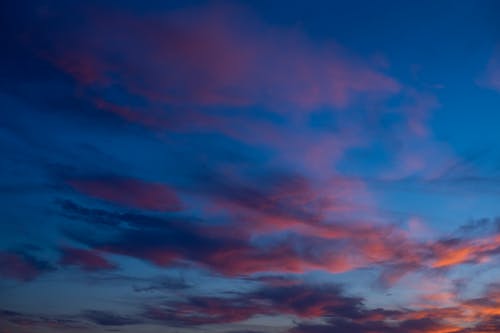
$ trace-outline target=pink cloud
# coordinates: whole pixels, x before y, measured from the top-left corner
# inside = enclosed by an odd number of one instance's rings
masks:
[[[405,177],[426,169],[440,151],[430,157],[427,153],[434,144],[427,123],[430,111],[438,105],[433,96],[419,93],[405,86],[380,70],[371,60],[358,57],[333,42],[315,42],[296,29],[273,26],[258,19],[243,8],[219,5],[189,8],[165,13],[139,15],[120,11],[101,13],[98,8],[84,14],[80,34],[65,36],[69,40],[45,52],[45,57],[74,78],[79,83],[84,96],[87,87],[92,89],[91,101],[97,109],[114,114],[127,121],[154,128],[166,128],[170,131],[215,131],[252,144],[262,144],[272,147],[281,161],[297,163],[299,167],[316,174],[332,169],[348,149],[370,146],[374,140],[367,132],[371,131],[371,124],[359,125],[355,119],[342,119],[342,125],[335,134],[305,129],[303,114],[325,107],[341,110],[358,104],[374,113],[387,112],[370,110],[386,109],[380,102],[397,95],[408,101],[398,110],[407,118],[399,136],[393,140],[410,141],[410,150],[395,151],[395,166],[386,172],[389,178]],[[275,124],[248,115],[245,108],[250,106],[264,107],[268,112],[286,114],[289,127]],[[230,116],[215,112],[214,107],[231,107]],[[107,94],[107,88],[123,90],[121,98]],[[129,98],[140,99],[141,103],[129,104]]]
[[[117,267],[104,258],[98,251],[81,249],[68,247],[64,247],[62,250],[62,256],[60,260],[60,264],[64,266],[78,266],[87,271],[95,271],[113,269]]]
[[[38,269],[34,266],[27,262],[19,255],[7,253],[0,253],[0,261],[1,265],[0,274],[5,277],[23,280],[29,280],[35,278],[39,273]]]
[[[66,180],[68,184],[77,191],[89,196],[116,204],[128,207],[156,211],[177,211],[181,209],[182,205],[180,200],[175,192],[169,186],[159,183],[148,182],[136,179],[126,178],[111,178],[109,179],[74,179]]]
[[[102,15],[96,12],[86,17],[84,29],[101,32],[90,39],[84,35],[68,36],[71,40],[71,48],[65,48],[62,43],[57,49],[49,51],[46,57],[85,86],[90,84],[105,87],[118,82],[131,94],[144,97],[150,102],[180,107],[201,106],[236,106],[263,105],[273,109],[287,112],[292,109],[308,110],[324,106],[344,108],[356,101],[359,95],[376,97],[393,95],[401,89],[399,83],[332,43],[319,45],[293,29],[282,29],[268,25],[235,7],[211,6],[213,7],[186,9],[164,14],[141,17],[119,12]]]
[[[24,281],[33,280],[41,274],[52,269],[52,268],[47,262],[39,260],[29,255],[21,253],[11,252],[7,252],[0,252],[0,276],[12,279]]]
[[[489,260],[490,256],[498,254],[500,251],[500,236],[495,235],[486,237],[460,241],[440,242],[433,244],[432,248],[434,256],[434,260],[431,266],[437,268],[454,266],[466,263],[484,263]]]

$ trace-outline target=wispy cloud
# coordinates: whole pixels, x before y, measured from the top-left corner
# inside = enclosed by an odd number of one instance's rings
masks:
[[[5,60],[0,63],[0,103],[6,111],[0,123],[0,211],[0,282],[2,291],[0,321],[9,332],[82,331],[161,331],[166,330],[246,333],[399,332],[457,333],[498,331],[499,286],[490,283],[500,256],[500,236],[495,205],[499,180],[495,143],[489,151],[463,133],[477,129],[468,119],[482,119],[483,114],[461,119],[458,114],[462,109],[450,101],[468,102],[457,74],[425,52],[454,42],[437,38],[443,22],[449,25],[449,6],[423,6],[426,12],[439,12],[437,23],[426,20],[420,10],[380,5],[323,4],[329,20],[323,20],[317,4],[297,5],[179,2],[71,3],[57,0],[7,5],[0,35],[5,38]],[[477,86],[466,77],[469,94],[491,98],[499,88],[499,57],[494,51]],[[458,52],[443,53],[441,57],[451,66]],[[455,7],[466,18],[476,11]],[[421,36],[420,54],[411,54]],[[394,39],[400,32],[409,43]],[[421,32],[424,20],[431,34]],[[416,23],[419,34],[410,33]]]

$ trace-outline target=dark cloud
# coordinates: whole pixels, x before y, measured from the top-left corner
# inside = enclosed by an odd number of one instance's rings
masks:
[[[332,255],[331,250],[322,250],[319,246],[316,252],[309,250],[309,244],[318,241],[326,246],[327,241],[315,237],[310,238],[293,235],[275,238],[275,241],[262,244],[253,244],[248,235],[231,232],[232,226],[209,226],[198,221],[190,223],[184,219],[151,217],[146,215],[114,213],[104,210],[87,209],[73,203],[63,202],[63,209],[73,216],[80,216],[84,221],[102,226],[99,238],[86,231],[67,230],[66,234],[73,239],[83,243],[96,250],[131,256],[147,260],[161,266],[167,266],[179,261],[186,260],[204,265],[217,271],[227,274],[242,274],[263,271],[301,271],[308,267],[320,266],[320,262],[323,256]],[[341,245],[341,243],[331,241],[330,246]],[[336,265],[334,261],[341,258],[338,254],[333,260],[332,265]],[[107,238],[105,229],[109,229]],[[108,228],[111,223],[115,228]]]
[[[500,231],[500,217],[493,218],[486,218],[472,219],[468,221],[464,224],[460,226],[458,232],[465,237],[478,236],[484,236],[492,233],[496,233]]]
[[[137,292],[147,292],[164,291],[183,290],[188,289],[192,287],[192,285],[188,283],[185,279],[180,278],[166,277],[156,279],[156,281],[151,282],[147,284],[137,285],[133,285],[133,290]]]
[[[55,267],[47,261],[38,258],[28,253],[21,251],[2,251],[0,254],[0,275],[7,278],[24,281],[30,281],[42,274],[48,272],[55,270]]]
[[[61,258],[59,262],[60,266],[77,266],[84,270],[89,271],[93,271],[112,270],[117,268],[117,266],[113,264],[103,257],[102,254],[96,251],[92,250],[81,249],[68,247],[61,248]]]
[[[16,326],[32,330],[38,330],[41,328],[63,330],[82,330],[88,326],[82,321],[71,316],[49,316],[23,313],[7,310],[0,310],[0,320],[4,320]]]
[[[403,332],[415,333],[420,332],[443,332],[454,333],[477,332],[473,329],[484,327],[491,330],[496,327],[497,315],[491,313],[497,304],[498,299],[492,291],[488,292],[489,297],[495,297],[495,301],[485,302],[487,298],[468,301],[449,307],[422,309],[407,309],[403,308],[392,310],[379,308],[371,309],[365,306],[362,298],[346,296],[339,285],[315,285],[302,284],[291,286],[264,285],[256,290],[246,293],[235,293],[222,297],[190,297],[181,302],[177,301],[167,302],[162,305],[149,307],[143,315],[150,320],[174,326],[187,326],[241,322],[259,315],[275,316],[287,314],[297,317],[296,325],[287,332],[294,333],[306,333],[341,332],[363,333],[382,332],[392,333]],[[471,310],[475,315],[476,322],[469,330],[468,325],[462,326],[461,323],[468,322],[471,315]],[[323,318],[323,324],[303,321],[303,319]]]
[[[431,307],[423,296],[403,307],[369,308],[365,298],[350,294],[350,273],[362,278],[375,272],[386,290],[411,273],[443,277],[456,266],[484,263],[500,253],[498,220],[473,220],[454,234],[422,240],[381,212],[387,198],[372,189],[372,185],[411,187],[423,192],[478,188],[498,195],[498,170],[475,171],[483,161],[474,156],[459,158],[432,132],[431,111],[440,105],[431,88],[411,87],[386,73],[399,73],[409,64],[399,63],[391,67],[383,55],[357,55],[330,40],[301,32],[302,21],[279,25],[268,17],[261,19],[248,10],[252,5],[153,2],[146,5],[127,0],[116,4],[98,2],[30,1],[1,5],[0,22],[3,51],[0,67],[0,102],[6,111],[0,119],[0,148],[4,162],[0,205],[12,218],[1,241],[10,242],[10,227],[39,242],[39,247],[0,251],[0,278],[28,282],[56,267],[39,257],[48,247],[59,255],[57,267],[78,267],[70,273],[89,283],[78,290],[101,302],[89,285],[104,283],[112,294],[126,288],[139,310],[130,316],[118,308],[108,312],[83,300],[69,300],[80,307],[75,316],[49,316],[1,310],[0,319],[25,331],[85,328],[92,330],[141,330],[140,324],[160,325],[159,331],[215,325],[208,329],[228,331],[226,325],[266,316],[295,320],[289,333],[341,332],[364,333],[436,332],[443,333],[492,332],[498,329],[500,300],[498,288],[492,285],[480,298],[460,299],[457,294],[429,295]],[[499,58],[495,53],[487,66],[482,84],[498,90]],[[188,279],[170,277],[185,270],[203,275],[208,284],[200,286]],[[349,285],[312,284],[314,278],[331,274]],[[324,35],[365,31],[362,25],[327,31],[315,23]],[[424,282],[405,292],[409,297],[432,292]],[[17,299],[12,295],[10,302],[38,305],[36,299]],[[376,47],[347,38],[366,52]],[[370,301],[385,303],[370,289]],[[123,275],[111,258],[123,261]],[[145,262],[154,265],[134,276]],[[166,276],[147,276],[152,270]],[[225,293],[213,279],[221,279]],[[398,197],[394,206],[408,202]],[[55,196],[57,208],[49,206]],[[75,281],[61,283],[72,287]]]
[[[226,297],[190,297],[181,302],[168,302],[161,306],[149,306],[145,316],[153,320],[158,320],[169,324],[185,326],[237,322],[245,320],[257,315],[277,315],[284,314],[293,315],[304,318],[314,318],[337,315],[348,318],[356,318],[360,316],[362,311],[362,300],[358,298],[345,296],[339,286],[331,285],[318,286],[302,285],[276,286],[262,286],[255,291],[247,293],[235,293]]]
[[[144,181],[138,179],[109,177],[108,178],[88,179],[69,179],[65,181],[77,191],[92,197],[103,200],[129,208],[133,208],[156,211],[180,211],[182,206],[181,202],[175,191],[165,184]]]
[[[254,228],[247,229],[241,221],[215,225],[199,219],[192,219],[176,215],[165,217],[134,213],[124,213],[85,207],[70,201],[61,201],[60,205],[64,216],[83,221],[91,226],[100,228],[99,236],[95,236],[86,229],[66,228],[65,232],[69,237],[82,243],[94,250],[136,257],[164,267],[186,263],[193,263],[227,275],[237,275],[261,272],[299,273],[309,270],[320,269],[333,272],[339,272],[377,265],[382,268],[381,283],[386,286],[392,285],[407,273],[427,269],[443,269],[467,263],[479,262],[492,255],[496,255],[500,248],[497,238],[493,236],[478,240],[458,237],[423,243],[412,240],[404,233],[391,226],[376,226],[365,224],[329,224],[313,223],[284,219],[284,228],[297,228],[297,232],[292,230],[261,235],[258,242],[251,236],[259,231],[257,222]],[[263,204],[265,213],[269,207],[274,213],[272,205]],[[233,231],[238,225],[238,232]]]
[[[382,320],[361,322],[341,319],[339,320],[332,320],[328,325],[301,324],[289,331],[289,333],[321,333],[334,332],[357,333],[369,333],[374,332],[395,333],[399,332],[418,333],[426,332],[430,333],[435,332],[444,332],[457,333],[461,332],[460,328],[447,325],[435,320],[423,318],[425,319],[409,320],[400,322],[393,324],[388,323]]]
[[[141,320],[135,318],[124,316],[118,315],[114,313],[106,311],[88,310],[83,313],[82,317],[96,324],[103,326],[124,326],[129,325],[140,324]]]

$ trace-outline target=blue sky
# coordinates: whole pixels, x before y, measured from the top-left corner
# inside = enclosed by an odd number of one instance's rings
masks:
[[[0,210],[0,333],[45,332],[217,332],[230,333],[415,332],[456,333],[497,331],[500,299],[498,262],[500,250],[499,216],[500,140],[497,129],[500,105],[500,46],[499,5],[494,1],[422,1],[417,3],[354,1],[230,1],[104,1],[70,2],[54,0],[2,3],[1,32],[3,46],[0,81]]]

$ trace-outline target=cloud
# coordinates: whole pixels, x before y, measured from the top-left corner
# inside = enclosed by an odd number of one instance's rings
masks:
[[[59,262],[60,266],[77,266],[86,271],[93,271],[112,270],[118,268],[106,259],[102,257],[100,253],[94,250],[90,250],[74,248],[70,247],[62,247],[61,252],[62,256]]]
[[[113,178],[83,179],[68,179],[66,182],[77,191],[92,197],[129,208],[133,208],[156,211],[177,211],[181,209],[182,205],[174,190],[163,184],[149,182],[137,179],[125,178]]]
[[[326,325],[310,324],[299,324],[289,332],[325,332],[336,331],[361,333],[366,332],[437,332],[456,333],[479,332],[493,332],[499,329],[498,315],[499,316],[497,308],[499,300],[498,286],[494,284],[489,286],[481,298],[457,301],[452,305],[440,306],[433,305],[426,308],[405,308],[397,310],[371,309],[361,306],[357,306],[356,311],[343,313],[333,311],[327,316]]]
[[[265,232],[296,228],[305,234],[315,235],[328,233],[335,234],[336,230],[334,225],[329,226],[323,223],[331,216],[338,214],[358,214],[362,209],[352,198],[364,190],[363,185],[355,180],[344,179],[340,177],[334,178],[327,182],[328,190],[316,185],[304,176],[299,174],[284,172],[273,172],[267,170],[249,179],[222,172],[205,172],[193,177],[193,187],[187,187],[187,191],[192,191],[204,196],[212,205],[212,210],[224,211],[237,217],[243,222],[248,222],[247,226],[254,232],[261,230]],[[245,224],[243,223],[239,226],[245,230]]]
[[[181,302],[171,302],[159,307],[148,307],[145,316],[151,319],[165,322],[169,324],[183,326],[238,322],[251,318],[256,315],[293,315],[304,318],[315,318],[336,313],[350,317],[357,317],[361,303],[361,299],[344,296],[340,288],[334,285],[317,286],[305,285],[290,285],[288,286],[264,286],[251,293],[237,293],[232,297],[193,297]]]
[[[54,267],[48,262],[37,258],[25,252],[13,251],[2,251],[0,254],[0,276],[11,279],[23,281],[29,281],[35,279],[40,275],[47,272],[53,271]]]
[[[5,321],[18,327],[26,328],[30,330],[34,329],[45,328],[52,330],[81,330],[87,327],[86,324],[81,321],[70,316],[51,316],[32,314],[23,313],[7,310],[0,310],[0,320]]]
[[[201,219],[178,216],[162,217],[89,208],[67,201],[61,203],[62,215],[85,222],[90,228],[99,228],[100,236],[96,237],[84,229],[66,228],[65,233],[71,238],[97,251],[134,257],[165,267],[189,263],[231,276],[252,274],[262,272],[301,273],[316,270],[339,273],[366,267],[381,267],[381,280],[385,286],[392,285],[407,273],[428,269],[441,269],[469,263],[482,263],[499,252],[498,235],[484,237],[447,239],[426,241],[414,239],[396,226],[360,222],[344,223],[324,221],[322,216],[313,218],[301,212],[293,213],[295,200],[285,201],[282,207],[269,199],[281,197],[252,191],[246,196],[244,191],[238,190],[239,195],[233,197],[237,206],[244,205],[244,211],[237,210],[239,218],[223,224],[211,224]],[[263,218],[247,225],[243,212],[247,210],[257,210],[260,215],[248,215]],[[261,222],[268,224],[266,229],[258,226]],[[271,223],[279,220],[278,224]]]
[[[180,261],[186,260],[204,265],[226,274],[240,274],[279,269],[285,271],[300,272],[309,267],[320,267],[319,259],[309,258],[292,244],[296,241],[301,241],[301,238],[286,238],[267,245],[252,244],[248,235],[232,233],[232,226],[212,226],[204,225],[197,220],[192,221],[173,218],[161,218],[138,214],[126,214],[114,213],[104,210],[84,208],[73,203],[64,202],[63,206],[64,214],[75,218],[79,218],[95,227],[101,228],[101,235],[110,234],[101,239],[90,236],[86,231],[80,232],[69,229],[66,233],[72,238],[100,251],[131,256],[143,259],[161,266],[168,266]],[[310,260],[319,260],[316,265]]]
[[[0,312],[0,318],[14,325],[24,327],[83,328],[88,320],[99,327],[141,325],[167,325],[171,327],[188,327],[240,323],[259,316],[291,316],[295,318],[293,327],[289,329],[288,333],[330,332],[335,331],[363,333],[376,332],[411,332],[448,333],[493,332],[498,329],[498,308],[500,304],[499,289],[496,284],[489,285],[481,297],[466,299],[455,298],[451,303],[433,302],[398,308],[368,308],[363,298],[347,295],[343,286],[332,284],[313,284],[292,277],[287,284],[284,277],[277,284],[275,279],[257,279],[259,283],[254,289],[243,291],[234,291],[221,295],[196,295],[182,294],[175,298],[155,299],[142,299],[144,311],[131,315],[119,315],[110,311],[88,310],[76,315],[68,316],[58,316],[29,315],[6,310]]]
[[[123,316],[108,311],[90,310],[83,311],[82,313],[70,315],[47,315],[28,313],[24,313],[7,310],[0,310],[0,322],[5,321],[17,328],[25,328],[29,330],[42,330],[46,329],[51,330],[64,331],[73,330],[83,332],[91,331],[96,329],[96,327],[102,327],[107,328],[115,326],[124,326],[140,324],[144,321],[133,317]],[[13,332],[22,332],[16,330]]]
[[[478,81],[479,85],[498,91],[500,91],[500,47],[496,47],[496,48],[488,62],[485,72],[482,76]]]
[[[298,285],[263,285],[255,290],[245,293],[234,292],[230,295],[218,297],[210,296],[189,297],[182,301],[172,301],[156,306],[149,306],[143,316],[151,320],[174,326],[193,326],[212,324],[225,324],[244,321],[259,315],[270,316],[291,315],[297,318],[294,326],[286,332],[293,333],[317,333],[337,331],[358,333],[381,332],[410,332],[447,333],[492,332],[498,329],[498,309],[498,294],[496,286],[492,285],[481,298],[462,301],[453,305],[395,309],[369,308],[365,306],[362,298],[346,296],[339,285],[312,285],[303,283]],[[322,323],[307,320],[322,318]]]
[[[295,30],[278,28],[263,23],[242,8],[219,5],[183,9],[159,15],[139,15],[108,8],[106,13],[96,8],[92,11],[81,11],[81,26],[72,31],[60,34],[61,40],[68,42],[54,45],[46,51],[46,57],[85,86],[106,88],[117,83],[129,94],[139,96],[158,105],[170,105],[178,107],[203,106],[235,106],[264,105],[270,107],[297,107],[301,109],[312,109],[323,106],[343,108],[354,102],[359,94],[388,95],[396,93],[401,89],[396,81],[348,54],[336,45],[318,45]],[[99,106],[130,120],[150,123],[149,115],[141,116],[140,108],[125,111],[125,107],[106,108],[107,102],[99,101]],[[158,123],[168,120],[168,115],[157,112]],[[95,38],[89,39],[88,31],[101,31]]]
[[[435,260],[431,266],[438,268],[452,266],[465,263],[479,263],[488,261],[490,257],[499,253],[500,249],[500,235],[496,233],[492,236],[478,237],[474,239],[458,239],[460,238],[442,240],[433,244],[432,248]]]
[[[382,321],[364,322],[360,322],[344,320],[334,320],[328,325],[301,324],[297,327],[290,330],[290,333],[323,333],[335,331],[339,331],[349,333],[360,333],[381,332],[394,333],[398,332],[419,333],[423,332],[432,333],[457,333],[461,332],[460,327],[443,324],[436,320],[428,319],[420,319],[416,320],[412,320],[404,321],[400,323],[391,325]]]
[[[169,277],[163,277],[147,284],[137,285],[133,286],[133,290],[137,292],[149,292],[162,291],[179,290],[183,290],[188,289],[192,287],[192,285],[188,283],[185,279]]]
[[[126,288],[140,307],[138,314],[90,309],[69,317],[30,315],[5,311],[2,319],[19,326],[64,327],[80,320],[98,330],[141,329],[136,325],[191,326],[215,325],[209,329],[226,331],[246,321],[280,317],[278,321],[295,320],[290,332],[426,332],[455,333],[495,330],[498,320],[498,295],[494,288],[478,299],[461,299],[446,282],[439,289],[420,278],[420,284],[408,292],[417,301],[394,307],[372,308],[365,304],[389,302],[369,292],[371,300],[349,294],[352,275],[365,279],[377,273],[384,292],[413,276],[445,276],[451,272],[460,274],[464,265],[485,265],[500,252],[499,231],[482,223],[468,225],[460,235],[423,238],[391,219],[378,203],[387,200],[362,179],[383,178],[383,185],[414,177],[438,184],[437,171],[454,155],[434,138],[429,121],[431,111],[440,105],[435,96],[410,87],[332,41],[320,41],[293,28],[274,25],[259,19],[244,8],[223,4],[164,10],[132,10],[92,1],[84,4],[59,4],[55,2],[30,7],[9,18],[7,34],[20,28],[24,40],[8,51],[10,62],[20,63],[0,85],[14,101],[6,123],[8,171],[27,182],[26,186],[8,185],[4,194],[18,198],[32,220],[45,219],[39,245],[57,250],[59,267],[77,267],[86,281],[111,285],[110,294]],[[3,250],[0,254],[0,276],[26,282],[54,268],[30,253]],[[152,278],[148,272],[177,273],[186,271],[190,279]],[[310,283],[317,277],[348,281],[348,287]],[[199,275],[208,280],[222,279],[229,292],[219,292],[219,283],[192,283],[191,278]],[[470,171],[470,164],[447,169],[451,177],[458,171]],[[74,246],[55,246],[49,242],[62,238]],[[127,275],[117,275],[116,256]],[[29,105],[28,113],[17,112],[18,104]],[[142,264],[153,264],[134,278]],[[42,190],[33,194],[33,178]],[[22,169],[30,163],[31,177]],[[50,199],[57,198],[55,215]],[[495,61],[488,72],[495,73]]]
[[[395,153],[397,169],[388,171],[388,176],[401,177],[428,170],[437,157],[443,159],[442,149],[435,149],[427,124],[430,111],[438,105],[433,96],[405,86],[333,42],[318,43],[292,28],[280,28],[261,21],[246,8],[228,5],[213,5],[187,8],[159,13],[134,13],[114,8],[97,7],[78,11],[79,23],[74,29],[51,35],[51,43],[44,47],[42,58],[49,60],[57,68],[75,79],[80,98],[101,114],[113,115],[127,122],[170,133],[218,133],[248,143],[268,146],[284,160],[316,173],[330,169],[348,149],[365,147],[380,136],[373,131],[376,120],[382,114],[402,114],[401,130],[393,140],[411,142],[412,149],[402,149]],[[338,114],[341,126],[335,133],[306,128],[307,116],[326,108],[331,114]],[[399,107],[381,106],[396,96],[404,100]],[[425,146],[412,141],[429,140]],[[386,149],[395,149],[393,142]],[[358,116],[365,120],[360,124]],[[379,130],[387,132],[383,125]]]
[[[30,47],[30,55],[39,54],[38,67],[50,67],[50,78],[56,77],[67,90],[47,107],[38,97],[34,104],[50,114],[60,109],[59,117],[87,119],[94,128],[122,129],[133,123],[152,136],[150,131],[173,134],[201,133],[223,135],[251,145],[270,150],[281,162],[317,176],[332,175],[336,166],[349,150],[376,146],[383,136],[391,136],[385,146],[391,156],[389,169],[382,174],[394,178],[411,176],[421,171],[429,172],[435,161],[445,159],[442,147],[436,147],[427,124],[430,111],[438,105],[433,96],[408,87],[386,74],[366,60],[330,41],[319,42],[308,37],[295,28],[274,26],[259,19],[247,8],[225,4],[187,7],[177,10],[153,11],[132,11],[114,6],[90,3],[85,5],[44,5],[50,15],[41,15],[34,10],[23,14],[20,26]],[[315,128],[309,124],[311,115],[325,112],[335,117],[335,131]],[[397,122],[397,133],[389,131],[381,116],[395,114],[403,118]],[[72,12],[76,18],[70,21],[67,12]],[[33,96],[25,96],[25,100],[34,101]]]
[[[140,324],[141,320],[126,316],[117,315],[117,314],[107,311],[88,310],[83,313],[82,317],[98,325],[103,326],[125,326],[129,325]]]

